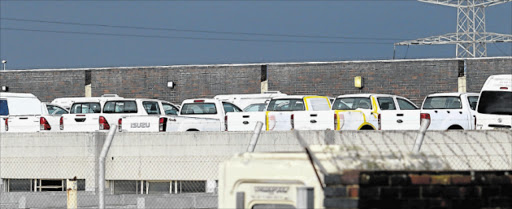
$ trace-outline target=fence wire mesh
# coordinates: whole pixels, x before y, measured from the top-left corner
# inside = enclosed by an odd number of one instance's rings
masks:
[[[245,152],[253,133],[249,132],[197,132],[193,133],[117,133],[105,161],[105,208],[216,208],[218,204],[219,164],[237,153]],[[76,177],[78,194],[77,199],[78,208],[98,208],[98,157],[106,137],[106,133],[19,133],[15,134],[2,134],[0,138],[0,175],[2,182],[0,193],[0,208],[67,208],[67,182]],[[411,153],[418,131],[299,131],[300,135],[308,145],[339,145],[342,154],[338,154],[338,169],[388,170],[407,169],[429,169],[426,163],[440,165],[429,168],[438,170],[491,171],[512,170],[512,131],[430,131],[426,133],[419,157],[411,161]],[[290,131],[262,132],[254,152],[302,152],[303,148],[299,145],[295,133]]]

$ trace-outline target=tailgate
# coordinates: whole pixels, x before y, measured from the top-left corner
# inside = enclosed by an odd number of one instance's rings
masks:
[[[420,126],[420,110],[385,110],[380,114],[381,118],[381,130],[419,130]]]
[[[254,131],[255,128],[258,121],[263,123],[264,124],[266,123],[265,119],[266,115],[265,112],[230,112],[226,114],[227,118],[227,125],[228,131]],[[262,126],[262,130],[265,130],[265,126]]]
[[[89,132],[99,130],[99,118],[100,114],[64,114],[63,116],[62,114],[63,120],[63,131],[68,132]]]
[[[9,117],[8,118],[8,128],[7,132],[36,132],[40,131],[40,116],[11,116]],[[60,128],[58,126],[54,128]]]
[[[293,113],[294,115],[294,129],[299,130],[334,130],[335,126],[334,116],[335,112],[333,111],[298,111]]]
[[[161,116],[157,116],[153,115],[154,116],[125,116],[121,117],[121,122],[120,126],[121,131],[126,132],[159,132],[160,128],[160,120]]]

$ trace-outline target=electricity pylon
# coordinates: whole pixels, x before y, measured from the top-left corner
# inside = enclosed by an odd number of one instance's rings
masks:
[[[457,28],[456,33],[450,33],[442,35],[423,38],[395,43],[395,47],[405,45],[431,45],[452,44],[456,44],[456,57],[460,58],[487,57],[487,43],[497,43],[512,42],[512,34],[502,34],[486,32],[485,17],[485,10],[487,7],[512,1],[512,0],[417,0],[422,2],[448,6],[457,8]]]

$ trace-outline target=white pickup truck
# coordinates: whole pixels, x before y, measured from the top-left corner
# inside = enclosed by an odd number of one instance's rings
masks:
[[[60,131],[59,124],[60,115],[67,113],[67,110],[55,104],[41,103],[39,99],[32,94],[24,93],[0,93],[0,117],[2,118],[0,128],[0,132],[21,132],[56,131]]]
[[[512,74],[506,74],[504,75],[493,75],[488,78],[482,88],[477,106],[476,121],[476,130],[495,129],[512,129]]]
[[[95,98],[74,103],[71,107],[70,114],[63,115],[61,126],[64,131],[75,132],[86,132],[100,130],[109,130],[112,124],[118,124],[118,131],[146,132],[159,131],[165,131],[165,126],[161,127],[167,120],[160,121],[160,116],[171,115],[176,115],[178,111],[177,107],[169,102],[153,99],[130,99],[114,97],[105,97],[103,98]],[[163,130],[159,129],[164,128]]]
[[[334,129],[335,125],[334,112],[330,110],[331,106],[329,99],[323,96],[294,96],[291,95],[287,96],[275,97],[270,100],[265,112],[252,112],[228,113],[226,118],[228,131],[253,131],[257,122],[262,122],[264,125],[261,130],[273,131],[300,130],[321,130]]]
[[[475,129],[475,109],[477,104],[479,93],[438,93],[429,95],[424,99],[421,110],[421,118],[430,118],[431,121],[428,130],[444,130],[459,129],[470,130]]]
[[[335,112],[336,123],[337,125],[336,130],[417,130],[420,126],[420,110],[416,105],[406,98],[394,95],[382,94],[352,94],[338,96],[333,103],[332,111],[333,109]]]
[[[180,112],[178,116],[168,118],[167,127],[167,132],[184,131],[226,131],[226,113],[233,112],[241,112],[242,110],[234,104],[216,99],[199,98],[197,99],[188,99],[183,101],[182,103]]]

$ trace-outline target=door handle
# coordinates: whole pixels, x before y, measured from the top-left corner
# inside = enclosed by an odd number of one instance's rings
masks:
[[[243,121],[244,126],[245,125],[249,124],[249,122],[247,121]]]
[[[314,117],[318,116],[316,115],[318,114],[312,114],[309,116]]]
[[[310,120],[311,123],[316,123],[318,121],[314,120]]]
[[[397,123],[402,123],[404,121],[400,119],[399,120],[398,118]]]
[[[400,116],[404,116],[404,114],[397,114],[397,116],[402,117]]]
[[[243,115],[243,118],[249,118],[251,116],[247,115]]]

